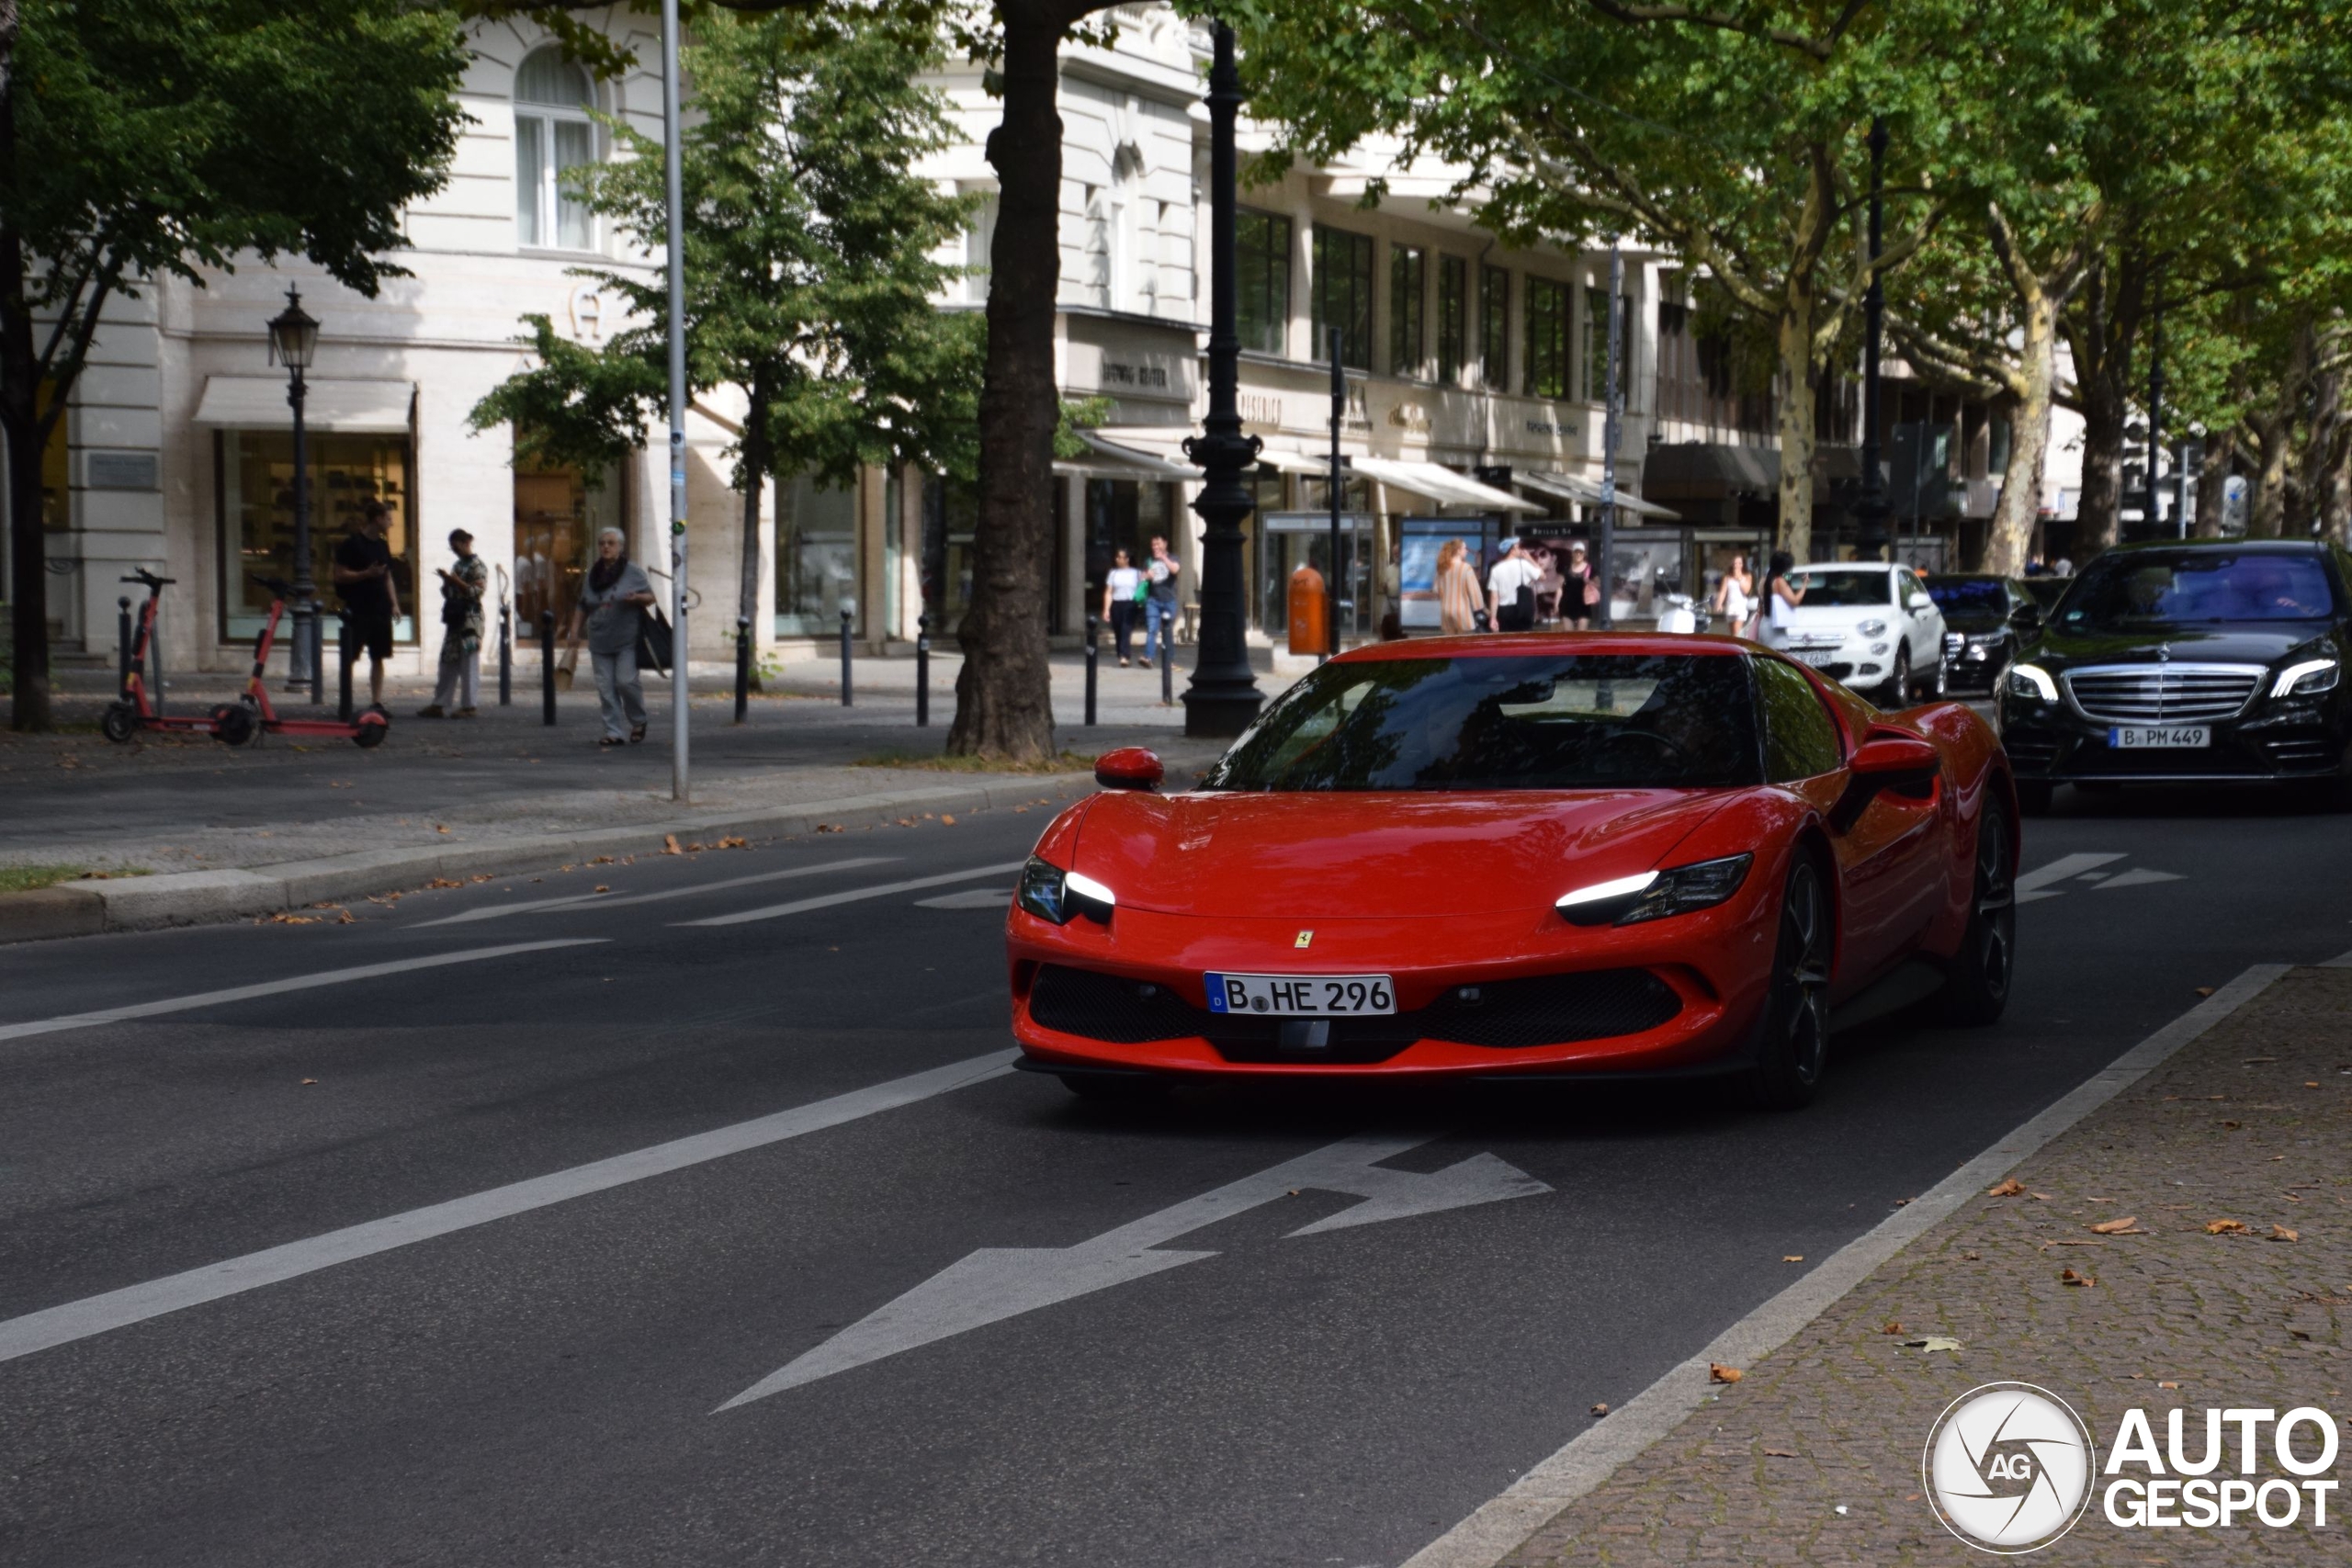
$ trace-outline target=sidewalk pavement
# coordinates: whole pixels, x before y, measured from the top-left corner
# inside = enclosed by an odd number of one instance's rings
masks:
[[[600,750],[595,696],[586,682],[559,698],[559,724],[544,727],[536,681],[506,709],[489,705],[471,721],[414,718],[430,690],[407,682],[387,687],[391,735],[373,751],[336,739],[271,737],[233,750],[200,733],[150,732],[115,747],[94,732],[107,690],[71,691],[59,703],[67,734],[0,736],[0,867],[62,866],[114,874],[37,893],[0,895],[0,941],[227,918],[413,886],[439,876],[512,871],[660,848],[664,836],[768,838],[921,813],[1069,797],[1091,788],[1091,759],[1118,745],[1148,745],[1161,752],[1175,780],[1208,765],[1223,746],[1182,738],[1182,708],[1159,706],[1157,671],[1098,671],[1098,726],[1083,727],[1081,662],[1057,658],[1053,698],[1064,764],[1038,773],[876,764],[936,761],[954,715],[954,660],[934,667],[930,728],[915,728],[911,660],[867,660],[857,666],[854,707],[840,705],[838,682],[818,694],[779,682],[752,702],[746,725],[732,723],[731,672],[695,669],[691,715],[692,802],[673,801],[668,690],[648,682],[649,739],[644,745]],[[236,690],[231,677],[174,677],[170,711],[197,713]]]
[[[2014,1168],[2015,1183],[1977,1184],[1958,1212],[1937,1223],[1692,1413],[1502,1556],[1514,1568],[1594,1564],[1965,1562],[1984,1560],[1945,1529],[1923,1495],[1922,1454],[1932,1426],[1949,1404],[1979,1384],[2018,1380],[2055,1393],[2087,1422],[2104,1468],[2127,1408],[2145,1409],[2161,1450],[2170,1409],[2186,1409],[2190,1456],[2203,1449],[2205,1409],[2320,1407],[2336,1418],[2344,1457],[2330,1475],[2352,1483],[2352,968],[2290,969],[2151,1072]],[[2094,1474],[2088,1510],[2045,1560],[2071,1565],[2345,1562],[2351,1484],[2330,1498],[2325,1529],[2312,1529],[2308,1495],[2297,1525],[2268,1529],[2241,1513],[2232,1529],[2121,1529],[2104,1517],[2105,1474]],[[2273,1461],[2269,1428],[2259,1429],[2256,1480],[2293,1478]],[[2230,1456],[2215,1478],[2237,1473],[2237,1427],[2225,1427]],[[1955,1350],[1920,1347],[1930,1336],[1960,1342]],[[2298,1447],[2308,1460],[2317,1441],[2308,1426]]]

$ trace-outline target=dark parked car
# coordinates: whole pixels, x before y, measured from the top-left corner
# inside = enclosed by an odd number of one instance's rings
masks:
[[[2017,580],[2018,584],[2046,617],[2075,579],[2071,573],[2064,576],[2045,573]]]
[[[1995,690],[2019,649],[2040,632],[2044,614],[2021,581],[1994,575],[1951,574],[1927,578],[1926,589],[1942,614],[1945,624],[1944,654],[1949,684],[1954,689]]]
[[[2352,556],[2314,541],[2214,541],[2137,544],[2109,550],[2085,566],[2039,635],[2022,649],[1997,693],[1999,723],[2024,807],[2041,809],[2059,782],[2107,785],[2137,781],[2312,781],[2325,785],[2336,805],[2352,804],[2352,771],[2346,771],[2352,720],[2341,669],[2352,650]]]

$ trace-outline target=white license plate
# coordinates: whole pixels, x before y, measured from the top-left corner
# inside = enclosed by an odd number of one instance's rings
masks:
[[[2114,749],[2209,749],[2211,745],[2211,729],[2204,726],[2121,726],[2109,728],[2109,743]]]
[[[1204,976],[1206,998],[1211,1012],[1273,1016],[1391,1015],[1396,1010],[1390,978],[1384,975],[1329,976],[1283,976],[1207,973]]]
[[[1825,667],[1838,661],[1838,649],[1816,650],[1791,649],[1792,656],[1799,661],[1816,668]]]

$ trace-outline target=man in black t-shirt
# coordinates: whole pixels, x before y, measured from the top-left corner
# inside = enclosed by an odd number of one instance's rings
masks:
[[[334,581],[350,619],[356,645],[370,658],[370,701],[380,707],[385,661],[391,654],[394,624],[400,613],[397,585],[386,536],[390,511],[382,500],[371,499],[365,503],[355,529],[337,547],[334,560]]]

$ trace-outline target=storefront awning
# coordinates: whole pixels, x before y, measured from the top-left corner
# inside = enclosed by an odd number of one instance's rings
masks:
[[[309,430],[359,434],[406,434],[411,428],[411,410],[415,393],[414,382],[403,380],[312,380],[306,384],[305,422]],[[198,425],[265,430],[291,427],[286,377],[209,376],[194,421]]]
[[[1091,431],[1079,430],[1072,432],[1090,450],[1076,458],[1057,458],[1052,468],[1057,474],[1091,478],[1151,481],[1198,480],[1202,471],[1191,466],[1170,461],[1148,452],[1106,439]]]
[[[1586,506],[1598,507],[1605,502],[1601,485],[1580,477],[1551,472],[1512,471],[1512,481],[1531,490],[1573,501]],[[1631,494],[1621,489],[1614,497],[1618,511],[1641,517],[1669,521],[1680,521],[1679,513]]]
[[[1367,457],[1349,457],[1350,473],[1446,505],[1490,511],[1541,513],[1544,508],[1435,464],[1422,461]],[[1270,447],[1260,453],[1261,461],[1285,472],[1324,477],[1329,473],[1329,455],[1317,456]]]

